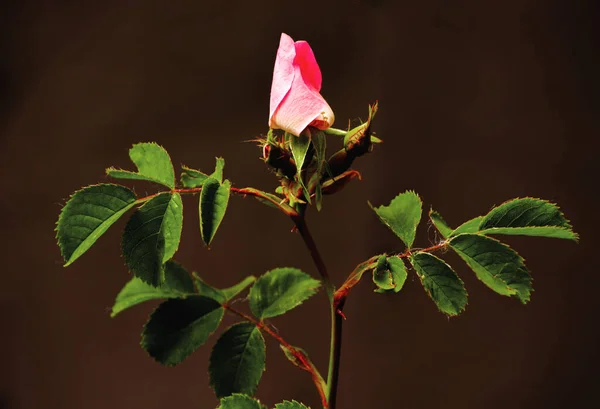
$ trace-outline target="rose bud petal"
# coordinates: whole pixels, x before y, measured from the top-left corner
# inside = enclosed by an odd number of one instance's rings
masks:
[[[297,136],[308,126],[312,126],[322,130],[329,128],[334,123],[334,114],[330,107],[320,94],[322,78],[320,69],[316,61],[313,51],[306,41],[295,41],[286,34],[282,33],[275,63],[270,99],[270,109],[269,124],[270,128],[283,130]]]

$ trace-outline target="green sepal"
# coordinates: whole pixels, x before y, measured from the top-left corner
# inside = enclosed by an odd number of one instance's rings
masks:
[[[209,368],[211,386],[219,398],[237,393],[252,395],[256,390],[265,368],[266,348],[264,339],[259,329],[253,323],[245,322],[233,325],[222,334],[215,345],[212,351]]]
[[[113,224],[126,212],[136,204],[136,196],[130,189],[116,184],[100,184],[86,187],[74,193],[61,210],[56,227],[56,236],[61,253],[65,261],[64,266],[68,266],[88,250],[108,229]]]
[[[159,287],[164,281],[164,273],[163,264],[173,257],[179,246],[183,221],[183,206],[179,193],[161,193],[148,201],[133,213],[125,228],[122,238],[122,253],[126,263],[131,272],[148,284]]]
[[[165,275],[165,283],[157,287],[151,286],[135,276],[128,282],[119,293],[112,308],[111,317],[115,316],[119,313],[133,306],[150,300],[170,298],[180,298],[195,293],[194,285],[190,276],[184,268],[173,260],[168,260],[164,267]]]
[[[283,267],[269,271],[258,278],[251,289],[249,295],[250,307],[253,314],[260,319],[270,318],[283,314],[299,305],[316,293],[320,285],[320,281],[315,279],[298,269],[287,267]]]
[[[233,394],[233,395],[225,397],[220,400],[220,406],[216,409],[267,409],[267,407],[263,405],[257,400],[249,396],[242,394]]]
[[[170,366],[180,363],[200,346],[205,343],[208,338],[218,327],[225,312],[220,303],[210,298],[198,295],[193,295],[183,299],[177,298],[169,299],[158,306],[151,315],[143,330],[141,344],[151,357],[163,365]]]
[[[210,176],[198,170],[190,168],[182,164],[182,172],[180,178],[182,185],[186,188],[194,188],[201,187],[204,183]]]
[[[451,239],[450,246],[471,268],[479,279],[490,288],[499,294],[509,296],[517,296],[524,305],[530,300],[531,286],[532,279],[524,263],[523,258],[510,247],[492,238],[476,234],[461,234]]]
[[[298,179],[301,172],[310,147],[311,141],[311,137],[309,132],[302,132],[300,136],[296,136],[286,133],[286,140],[289,142],[293,157],[296,164]]]
[[[410,261],[420,279],[423,286],[427,293],[437,306],[440,311],[450,316],[454,316],[464,311],[467,304],[467,293],[462,281],[451,268],[451,267],[442,260],[432,254],[424,252],[419,252],[414,254],[410,257]]]
[[[375,212],[381,221],[393,231],[405,244],[407,248],[411,247],[414,241],[416,234],[416,229],[420,221],[422,210],[422,202],[418,195],[412,191],[408,191],[398,195],[386,206],[380,206],[376,208],[369,203],[369,205]]]
[[[169,155],[163,147],[155,143],[141,143],[133,145],[129,152],[130,158],[137,168],[137,172],[111,168],[106,169],[106,174],[112,177],[122,179],[145,180],[161,184],[166,186],[171,189],[175,188],[175,175],[172,163]]]
[[[199,203],[200,225],[201,236],[205,244],[209,246],[213,239],[224,217],[227,207],[230,195],[231,184],[227,179],[223,184],[216,179],[211,177],[205,181],[200,197]]]
[[[579,236],[573,232],[571,225],[557,205],[542,199],[528,198],[521,198],[508,201],[490,211],[481,221],[479,226],[479,231],[483,234],[493,234],[522,235],[565,239],[577,241]]]

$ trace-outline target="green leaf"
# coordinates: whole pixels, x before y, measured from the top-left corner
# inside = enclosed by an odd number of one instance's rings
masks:
[[[442,260],[431,254],[423,252],[419,252],[414,254],[409,258],[420,279],[423,286],[428,294],[435,303],[440,311],[450,316],[454,316],[464,311],[467,301],[467,293],[462,281],[451,268],[451,267]]]
[[[382,222],[392,230],[405,244],[409,249],[414,241],[416,233],[416,229],[421,217],[422,209],[422,202],[418,195],[412,191],[408,191],[400,194],[393,199],[388,206],[382,206],[375,208],[369,202],[369,205],[376,213]]]
[[[235,394],[225,397],[220,400],[220,406],[216,409],[267,409],[266,406],[262,405],[259,401],[249,396],[241,394]]]
[[[475,233],[479,231],[479,225],[484,216],[479,216],[472,219],[462,224],[454,230],[452,232],[448,237],[456,236],[460,234],[471,233]]]
[[[395,288],[392,275],[388,267],[387,259],[387,255],[381,255],[378,260],[376,267],[373,271],[373,281],[380,290],[389,290]]]
[[[320,285],[319,281],[311,277],[307,274],[295,268],[283,267],[269,271],[257,279],[249,294],[250,304],[250,308],[254,315],[260,319],[271,318],[282,314],[294,308],[316,293]]]
[[[546,237],[568,239],[578,241],[578,236],[573,231],[569,222],[564,216],[557,205],[544,200],[531,198],[522,198],[509,201],[493,209],[484,217],[479,226],[479,230],[484,234],[495,234],[522,235]]]
[[[294,400],[292,401],[284,401],[275,405],[275,409],[311,409],[304,405]]]
[[[249,276],[233,286],[223,289],[218,289],[206,283],[195,273],[193,273],[194,280],[196,284],[198,294],[212,298],[221,303],[229,301],[243,291],[257,279],[253,276]]]
[[[74,193],[62,209],[57,222],[57,239],[66,267],[72,263],[89,249],[97,240],[113,224],[127,211],[136,204],[136,195],[129,189],[120,185],[110,184],[101,184],[86,187]]]
[[[227,301],[232,299],[247,288],[249,286],[256,281],[256,277],[252,276],[248,276],[243,280],[235,285],[221,290]]]
[[[180,180],[182,184],[185,188],[194,188],[201,187],[206,180],[209,176],[201,171],[197,170],[184,166],[182,166],[182,171]]]
[[[197,294],[211,298],[221,303],[226,302],[226,298],[222,291],[208,284],[204,281],[195,273],[192,273],[197,290]]]
[[[455,237],[450,241],[450,245],[473,270],[479,279],[496,292],[502,295],[518,297],[522,303],[528,302],[530,298],[532,280],[521,256],[508,246],[492,238],[475,234],[462,234]]]
[[[223,183],[223,172],[225,164],[225,160],[221,157],[216,157],[216,162],[215,171],[209,176],[219,181],[221,183]]]
[[[211,177],[204,184],[200,197],[199,207],[200,217],[200,229],[202,238],[205,244],[209,246],[213,239],[224,217],[227,207],[230,195],[230,190],[231,184],[227,179],[222,185],[218,180]]]
[[[130,149],[129,154],[131,160],[138,168],[138,173],[130,171],[112,168],[107,168],[106,173],[114,178],[144,180],[162,184],[172,189],[175,187],[175,176],[173,166],[170,158],[166,150],[156,143],[140,143],[135,145]]]
[[[155,360],[164,365],[171,366],[180,363],[200,346],[205,343],[208,338],[217,328],[224,314],[224,310],[218,302],[208,297],[193,295],[184,299],[174,298],[163,302],[151,315],[144,328],[141,345]]]
[[[430,209],[429,215],[430,219],[441,235],[444,238],[448,237],[452,232],[453,230],[445,221],[440,214],[432,209]]]
[[[126,225],[122,240],[122,250],[127,266],[137,277],[154,286],[158,286],[164,282],[164,273],[163,264],[173,257],[179,245],[181,235],[183,219],[183,206],[179,193],[163,193],[156,196],[147,202],[134,213]]]
[[[296,164],[297,170],[298,175],[300,175],[308,151],[311,143],[311,138],[305,133],[303,133],[299,136],[288,136],[293,157]]]
[[[209,369],[211,384],[218,398],[238,393],[251,395],[255,392],[265,367],[266,348],[264,339],[259,329],[253,323],[246,322],[233,325],[224,332],[215,345],[211,355]]]
[[[119,313],[133,306],[150,300],[159,299],[184,297],[194,293],[195,289],[189,273],[180,265],[170,259],[165,265],[165,271],[166,279],[164,284],[158,287],[154,287],[142,281],[141,279],[134,277],[126,284],[116,297],[115,303],[112,308],[111,317],[115,316]]]
[[[381,293],[393,292],[397,293],[401,290],[406,280],[407,276],[406,266],[402,260],[395,256],[383,258],[382,266],[383,271],[378,273],[385,281],[389,280],[389,284],[386,286],[379,286],[376,282],[374,283],[379,287],[374,292]],[[375,275],[378,268],[377,266],[373,277],[375,281]],[[378,259],[378,265],[379,267],[379,262],[382,258]]]

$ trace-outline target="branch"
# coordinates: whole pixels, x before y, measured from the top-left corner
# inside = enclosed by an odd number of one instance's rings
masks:
[[[279,342],[282,346],[289,350],[294,357],[300,368],[310,373],[312,379],[317,389],[324,407],[328,407],[325,389],[326,388],[324,380],[314,365],[306,355],[304,352],[293,346],[286,341],[278,334],[273,331],[269,326],[265,325],[263,321],[258,321],[253,317],[238,310],[232,307],[228,303],[222,304],[223,308],[233,313],[250,322]]]

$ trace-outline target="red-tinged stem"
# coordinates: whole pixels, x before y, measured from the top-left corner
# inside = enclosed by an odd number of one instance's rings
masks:
[[[239,188],[231,187],[230,192],[246,196],[250,196],[265,200],[273,204],[288,216],[293,217],[298,215],[297,211],[288,205],[276,200],[274,196],[268,195],[263,192],[253,188]],[[190,188],[172,189],[169,193],[192,194],[201,192],[202,187],[198,187],[196,188]],[[147,201],[165,192],[161,192],[143,197],[137,199],[138,204],[139,203]]]
[[[275,339],[293,355],[300,368],[310,373],[312,380],[316,387],[321,399],[324,408],[328,408],[328,404],[325,389],[325,383],[322,377],[314,365],[302,351],[294,347],[286,341],[279,335],[261,321],[257,321],[255,318],[232,307],[228,304],[224,302],[223,308],[239,316],[255,325],[260,329]]]
[[[324,408],[335,409],[336,403],[337,388],[339,369],[339,362],[341,346],[341,324],[338,331],[338,323],[336,317],[336,309],[333,298],[335,290],[335,286],[332,283],[328,274],[326,266],[304,219],[304,215],[299,214],[295,216],[293,214],[291,217],[306,246],[326,288],[327,294],[330,301],[331,323],[330,354],[327,383],[326,399],[323,405]]]

